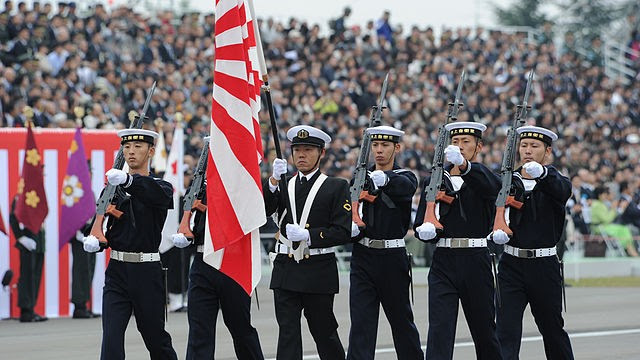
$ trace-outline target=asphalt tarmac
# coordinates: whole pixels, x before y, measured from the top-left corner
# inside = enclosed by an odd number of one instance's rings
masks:
[[[568,310],[565,314],[565,327],[570,335],[576,359],[640,359],[640,288],[573,288],[567,288]],[[41,323],[20,323],[14,320],[0,320],[0,359],[40,360],[83,360],[99,358],[101,338],[101,319],[80,319],[60,318]],[[267,287],[264,279],[259,288],[260,310],[256,308],[255,298],[252,307],[253,324],[257,328],[266,359],[274,359],[277,341],[277,324],[275,320],[272,293]],[[523,341],[520,356],[521,360],[534,359],[544,359],[543,343],[529,310],[525,311]],[[184,358],[188,332],[186,313],[170,313],[167,327],[180,360]],[[475,359],[473,344],[461,309],[457,329],[454,359]],[[349,322],[348,287],[343,284],[335,302],[335,312],[339,322],[339,333],[344,346],[348,345]],[[427,323],[427,286],[420,285],[415,288],[414,312],[422,343],[426,345]],[[127,359],[149,359],[148,354],[132,317],[126,335],[126,345]],[[396,359],[390,329],[381,310],[376,359]],[[235,359],[231,338],[223,323],[221,314],[217,324],[216,359]],[[303,319],[303,335],[304,359],[318,359],[313,341]]]

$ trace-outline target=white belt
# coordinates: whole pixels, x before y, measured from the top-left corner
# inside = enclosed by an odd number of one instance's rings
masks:
[[[548,248],[530,249],[523,249],[515,247],[505,244],[504,247],[504,252],[510,255],[520,258],[534,258],[554,256],[556,255],[557,251],[555,247]]]
[[[202,243],[201,245],[197,245],[196,250],[199,253],[203,253],[204,251],[204,246]]]
[[[319,248],[309,249],[309,256],[325,254],[334,253],[334,248],[332,247],[330,248]],[[294,256],[293,255],[290,251],[289,247],[281,243],[277,243],[275,246],[275,252],[279,254],[288,254],[290,258]]]
[[[151,262],[155,262],[160,261],[160,254],[156,252],[156,253],[129,252],[111,250],[110,254],[110,258],[118,261],[132,263]]]
[[[369,248],[378,249],[398,248],[405,247],[405,239],[393,239],[385,240],[371,239],[365,237],[359,241],[359,243]]]
[[[476,248],[487,247],[487,242],[486,238],[442,238],[437,243],[437,247],[454,248]]]

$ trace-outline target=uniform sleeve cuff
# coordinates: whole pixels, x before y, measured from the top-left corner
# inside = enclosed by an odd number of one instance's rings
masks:
[[[541,180],[547,177],[548,173],[548,171],[547,167],[543,166],[543,174],[537,179],[540,180]]]
[[[471,168],[471,162],[465,159],[467,166],[467,168],[464,173],[461,173],[461,176],[465,176],[466,175],[470,172]]]
[[[123,185],[124,188],[127,188],[131,186],[133,181],[133,176],[129,174],[127,174],[127,179],[125,183]]]
[[[269,190],[273,193],[275,193],[278,188],[278,185],[273,185],[270,180],[269,178],[268,182]]]

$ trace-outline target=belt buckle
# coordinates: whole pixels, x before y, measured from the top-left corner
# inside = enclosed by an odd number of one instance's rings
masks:
[[[535,250],[529,249],[519,249],[519,256],[525,258],[535,258],[536,256]]]
[[[139,254],[135,253],[122,252],[121,254],[122,256],[122,261],[125,262],[139,262],[140,256]]]
[[[451,241],[451,248],[461,248],[468,247],[468,239],[458,238],[452,238]]]

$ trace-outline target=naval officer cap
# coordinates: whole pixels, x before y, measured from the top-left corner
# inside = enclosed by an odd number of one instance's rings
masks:
[[[121,137],[121,145],[127,142],[136,141],[145,142],[154,145],[155,143],[155,139],[158,138],[158,133],[153,131],[142,129],[125,129],[117,132],[118,136]]]
[[[386,125],[384,126],[380,126],[368,128],[366,131],[370,136],[371,141],[390,141],[396,143],[398,143],[401,137],[404,133],[404,131]]]
[[[445,129],[450,132],[450,137],[458,135],[471,135],[481,139],[482,138],[482,134],[487,128],[484,124],[476,122],[453,122],[445,125]]]
[[[298,145],[308,145],[323,148],[331,142],[331,137],[323,131],[319,129],[306,125],[299,125],[291,128],[287,131],[287,137],[291,142],[291,146]]]
[[[520,135],[520,139],[527,139],[527,138],[540,140],[547,145],[551,146],[552,142],[558,139],[557,134],[552,131],[545,128],[534,126],[524,126],[517,128],[517,133]]]

